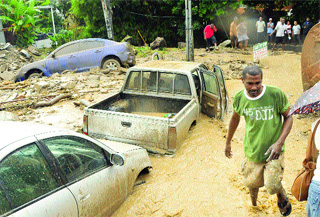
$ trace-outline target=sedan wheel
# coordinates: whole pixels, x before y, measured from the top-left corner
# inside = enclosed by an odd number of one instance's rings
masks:
[[[105,69],[109,69],[111,71],[119,71],[121,66],[119,62],[115,59],[109,59],[105,61],[102,68]]]
[[[41,77],[41,73],[31,73],[28,77],[28,79],[36,79]]]

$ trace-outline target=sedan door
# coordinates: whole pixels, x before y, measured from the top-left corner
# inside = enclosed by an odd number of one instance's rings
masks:
[[[209,116],[210,117],[215,117],[221,119],[222,119],[223,115],[222,99],[220,87],[218,79],[216,75],[209,71],[208,70],[200,69],[200,73],[203,79],[202,80],[204,81],[203,86],[202,95],[201,108],[202,112]]]
[[[77,200],[79,211],[79,216],[110,216],[120,205],[124,200],[128,192],[128,185],[124,167],[113,165],[112,166],[109,160],[109,154],[100,147],[92,142],[80,137],[72,136],[60,136],[43,140],[44,143],[52,153],[57,160],[63,174],[67,180],[66,184]]]
[[[87,41],[82,41],[80,42],[79,63],[79,67],[82,71],[86,71],[93,67],[100,67],[101,61],[103,59],[104,51],[104,47],[105,41],[89,40]]]
[[[19,217],[31,217],[54,216],[77,217],[78,213],[77,205],[74,197],[70,191],[65,187],[62,184],[57,177],[36,143],[33,142],[7,155],[0,163],[0,215]],[[2,152],[6,152],[5,148]]]
[[[75,42],[77,43],[68,44],[60,49],[58,49],[54,52],[54,56],[49,58],[46,62],[46,67],[47,69],[51,74],[56,73],[61,73],[66,70],[74,71],[76,69],[81,70],[81,68],[79,68],[79,42]]]

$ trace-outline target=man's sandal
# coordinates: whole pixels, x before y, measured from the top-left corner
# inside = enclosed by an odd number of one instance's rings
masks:
[[[288,197],[286,197],[285,201],[283,203],[279,203],[278,201],[278,206],[280,210],[280,212],[283,216],[287,216],[290,215],[290,214],[292,210],[292,206],[290,202],[289,201]]]

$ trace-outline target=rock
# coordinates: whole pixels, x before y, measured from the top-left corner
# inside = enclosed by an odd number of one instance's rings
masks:
[[[86,106],[86,107],[90,105],[90,102],[88,100],[84,99],[80,99],[80,103]]]
[[[0,57],[1,58],[5,58],[7,56],[5,54],[1,54]]]
[[[1,43],[0,44],[0,50],[6,50],[10,49],[11,45],[10,43],[5,43],[7,44]]]
[[[231,40],[225,40],[224,42],[220,43],[218,47],[226,47],[230,45],[231,45]]]
[[[37,48],[33,46],[29,46],[28,49],[29,52],[37,56],[40,56],[41,55]]]
[[[61,86],[63,89],[74,89],[78,82],[76,81],[69,81],[65,83],[62,83]]]
[[[100,79],[100,75],[89,75],[88,80],[93,81],[99,81]]]
[[[31,58],[30,54],[25,50],[23,48],[20,52],[21,55],[25,57],[25,58],[29,60]]]
[[[178,48],[185,48],[186,47],[186,43],[184,42],[178,42]]]
[[[15,73],[11,71],[3,71],[5,72],[0,72],[0,81],[1,79],[3,80],[10,81],[14,81],[15,79]]]
[[[35,91],[39,93],[43,91],[49,87],[50,85],[50,83],[43,81],[39,81],[41,82],[38,82],[34,84],[34,89],[37,90]]]
[[[101,69],[100,72],[104,74],[109,74],[110,73],[110,69],[106,68],[108,69]]]
[[[0,114],[0,121],[19,121],[19,116],[10,112],[5,111],[1,111]]]
[[[166,47],[166,43],[163,37],[157,37],[150,45],[150,46],[152,50]]]

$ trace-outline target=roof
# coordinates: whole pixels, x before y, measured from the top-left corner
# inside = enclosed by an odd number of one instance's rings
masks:
[[[5,146],[21,139],[40,134],[49,132],[60,131],[65,129],[58,128],[51,126],[27,122],[9,121],[0,121],[0,127],[1,137],[0,150]],[[69,130],[64,130],[67,131]]]
[[[200,63],[183,61],[172,61],[154,60],[156,61],[151,61],[147,62],[137,65],[131,69],[146,68],[163,70],[168,71],[166,70],[179,71],[183,71],[188,72],[197,67],[203,64]]]

